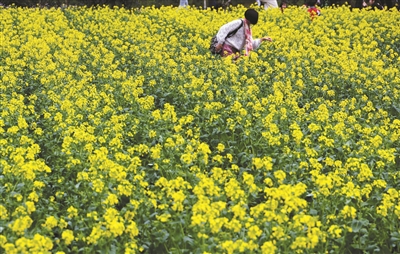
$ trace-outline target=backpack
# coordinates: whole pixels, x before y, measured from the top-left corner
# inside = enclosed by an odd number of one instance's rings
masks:
[[[214,35],[211,40],[211,43],[209,49],[210,50],[212,54],[218,54],[221,53],[216,51],[216,47],[218,43],[216,36],[217,35]],[[225,38],[225,39],[231,37],[235,34],[236,34],[239,29],[243,26],[243,21],[241,18],[241,23],[239,27],[238,27],[234,30],[228,33],[228,34]]]

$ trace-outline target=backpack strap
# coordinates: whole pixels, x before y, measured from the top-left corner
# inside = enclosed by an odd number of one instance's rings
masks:
[[[241,19],[240,18],[241,24],[238,26],[240,27],[238,27],[234,30],[228,33],[229,34],[225,37],[227,38],[231,37],[236,34],[239,29],[243,26],[244,21]]]

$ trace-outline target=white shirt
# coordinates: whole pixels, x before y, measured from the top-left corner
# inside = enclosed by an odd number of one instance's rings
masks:
[[[232,37],[226,38],[226,36],[232,31],[233,31],[238,28],[241,24],[241,19],[239,19],[230,22],[222,26],[219,30],[216,36],[218,43],[222,44],[225,43],[235,48],[240,51],[241,50],[245,47],[245,40],[246,42],[245,33],[245,26],[244,21],[243,19],[243,24],[240,28],[236,33],[237,34],[230,36]],[[255,39],[255,41],[252,37],[251,40],[253,45],[253,49],[257,49],[260,45],[261,43],[261,39]]]

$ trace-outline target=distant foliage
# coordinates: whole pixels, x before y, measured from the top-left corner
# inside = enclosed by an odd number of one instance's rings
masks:
[[[237,6],[227,11],[202,10],[194,7],[183,8],[169,7],[132,9],[112,7],[24,8],[20,7],[0,8],[0,253],[256,253],[400,253],[400,78],[399,13],[388,11],[351,10],[346,7],[322,8],[322,15],[311,19],[305,8],[291,6],[282,13],[280,9],[261,10],[258,23],[252,30],[254,38],[269,35],[274,40],[236,61],[211,55],[208,49],[210,40],[220,26],[243,15],[247,7]]]
[[[4,5],[8,6],[13,4],[17,6],[32,7],[55,7],[78,6],[102,6],[106,5],[110,7],[116,6],[120,7],[131,8],[140,8],[144,6],[153,6],[157,7],[166,6],[179,6],[179,0],[2,0],[0,2]],[[352,5],[354,4],[355,0],[351,0],[347,1],[343,0],[321,0],[321,5],[343,4],[348,3]],[[241,5],[248,6],[256,3],[256,1],[248,0],[231,0],[231,6]],[[188,0],[190,6],[195,6],[199,8],[204,8],[204,0]],[[221,5],[222,0],[207,0],[206,4],[208,7],[217,6]],[[285,1],[290,5],[301,5],[306,2],[303,0],[289,0]],[[278,0],[278,4],[280,4],[281,0]]]
[[[179,6],[179,0],[2,0],[1,3],[8,6],[9,5],[14,4],[18,6],[34,7],[38,6],[43,7],[49,7],[76,6],[101,6],[106,5],[111,7],[116,6],[128,8],[139,8],[143,6],[153,6],[157,7],[166,6]],[[204,7],[204,0],[189,0],[189,5],[193,6]],[[232,2],[233,5],[241,4],[244,5],[249,5],[255,3],[255,1],[247,0],[242,1],[234,0]],[[207,0],[207,6],[217,5],[222,0]]]

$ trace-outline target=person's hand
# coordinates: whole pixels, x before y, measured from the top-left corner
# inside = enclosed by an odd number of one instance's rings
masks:
[[[216,48],[216,52],[220,52],[223,46],[222,44],[217,44]]]
[[[272,38],[268,37],[265,37],[261,38],[262,43],[263,41],[267,41],[272,42]]]

